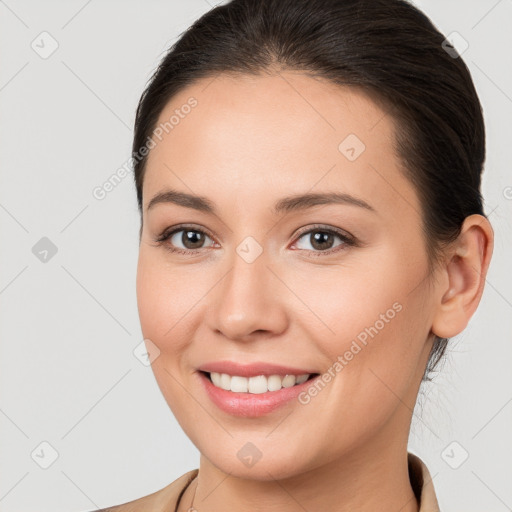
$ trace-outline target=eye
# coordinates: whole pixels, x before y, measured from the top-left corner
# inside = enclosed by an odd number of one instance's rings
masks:
[[[322,226],[317,226],[314,228],[302,233],[297,240],[300,240],[293,245],[302,250],[312,251],[313,255],[316,252],[315,256],[325,255],[345,249],[348,246],[354,246],[355,242],[354,238],[339,230]],[[341,243],[335,244],[335,240],[337,237],[340,242]],[[301,238],[305,241],[300,242]]]
[[[156,243],[165,245],[166,249],[172,252],[182,254],[189,254],[204,248],[205,241],[209,238],[213,243],[213,239],[206,233],[202,230],[191,226],[179,226],[171,230],[167,229],[156,239]]]
[[[311,227],[306,231],[302,231],[299,235],[298,241],[292,246],[300,250],[305,250],[316,256],[322,256],[343,250],[350,246],[356,246],[356,240],[350,235],[340,230],[330,227],[320,226]],[[203,230],[192,226],[184,226],[182,225],[167,229],[154,240],[159,245],[163,245],[165,249],[173,253],[188,255],[193,255],[201,250],[215,245],[214,239]],[[206,240],[210,240],[209,245],[205,245]],[[337,245],[335,242],[336,238],[340,241]],[[303,243],[300,239],[304,239]]]

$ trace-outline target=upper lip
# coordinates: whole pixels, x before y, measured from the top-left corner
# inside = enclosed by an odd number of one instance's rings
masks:
[[[269,376],[272,375],[293,375],[312,374],[316,372],[310,370],[273,364],[264,362],[256,362],[248,364],[241,364],[231,361],[217,361],[201,365],[198,369],[199,371],[208,372],[225,373],[229,375],[236,376],[249,377],[261,375]]]

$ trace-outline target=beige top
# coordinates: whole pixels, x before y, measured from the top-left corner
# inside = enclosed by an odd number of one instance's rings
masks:
[[[194,469],[184,474],[165,487],[153,493],[141,498],[116,506],[105,509],[98,510],[92,512],[175,512],[180,499],[185,490],[198,474],[199,469]],[[430,474],[426,466],[420,458],[412,453],[408,452],[408,460],[409,474],[412,488],[420,504],[419,512],[440,512],[434,488],[432,483]]]

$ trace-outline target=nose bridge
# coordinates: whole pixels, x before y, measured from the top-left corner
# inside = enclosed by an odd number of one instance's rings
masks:
[[[252,237],[246,237],[235,249],[230,258],[230,269],[220,284],[210,306],[212,315],[213,327],[228,337],[233,338],[242,338],[258,330],[279,330],[283,327],[284,313],[278,302],[278,296],[272,288],[276,286],[275,279],[272,273],[267,267],[268,261],[267,255],[262,246]]]

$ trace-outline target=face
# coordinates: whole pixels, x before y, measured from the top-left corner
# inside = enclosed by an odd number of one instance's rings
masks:
[[[137,298],[142,331],[156,357],[151,364],[160,389],[185,433],[211,463],[224,472],[263,480],[294,475],[379,446],[384,451],[406,443],[411,414],[430,349],[433,301],[419,201],[415,190],[402,173],[393,146],[393,120],[368,97],[354,88],[344,88],[289,70],[276,76],[240,77],[219,76],[197,82],[173,98],[160,115],[159,126],[173,117],[172,129],[159,131],[148,157],[143,190],[143,223],[137,275]],[[319,376],[300,385],[264,393],[239,394],[233,391],[216,391],[200,370],[210,364],[228,361],[242,366],[254,363],[274,364]],[[178,194],[162,196],[147,209],[154,197],[171,190],[204,198],[202,205]],[[243,463],[244,453],[261,459],[253,465]],[[287,372],[257,368],[256,375]],[[232,368],[224,373],[244,376],[242,369]],[[295,198],[313,194],[308,200]]]

